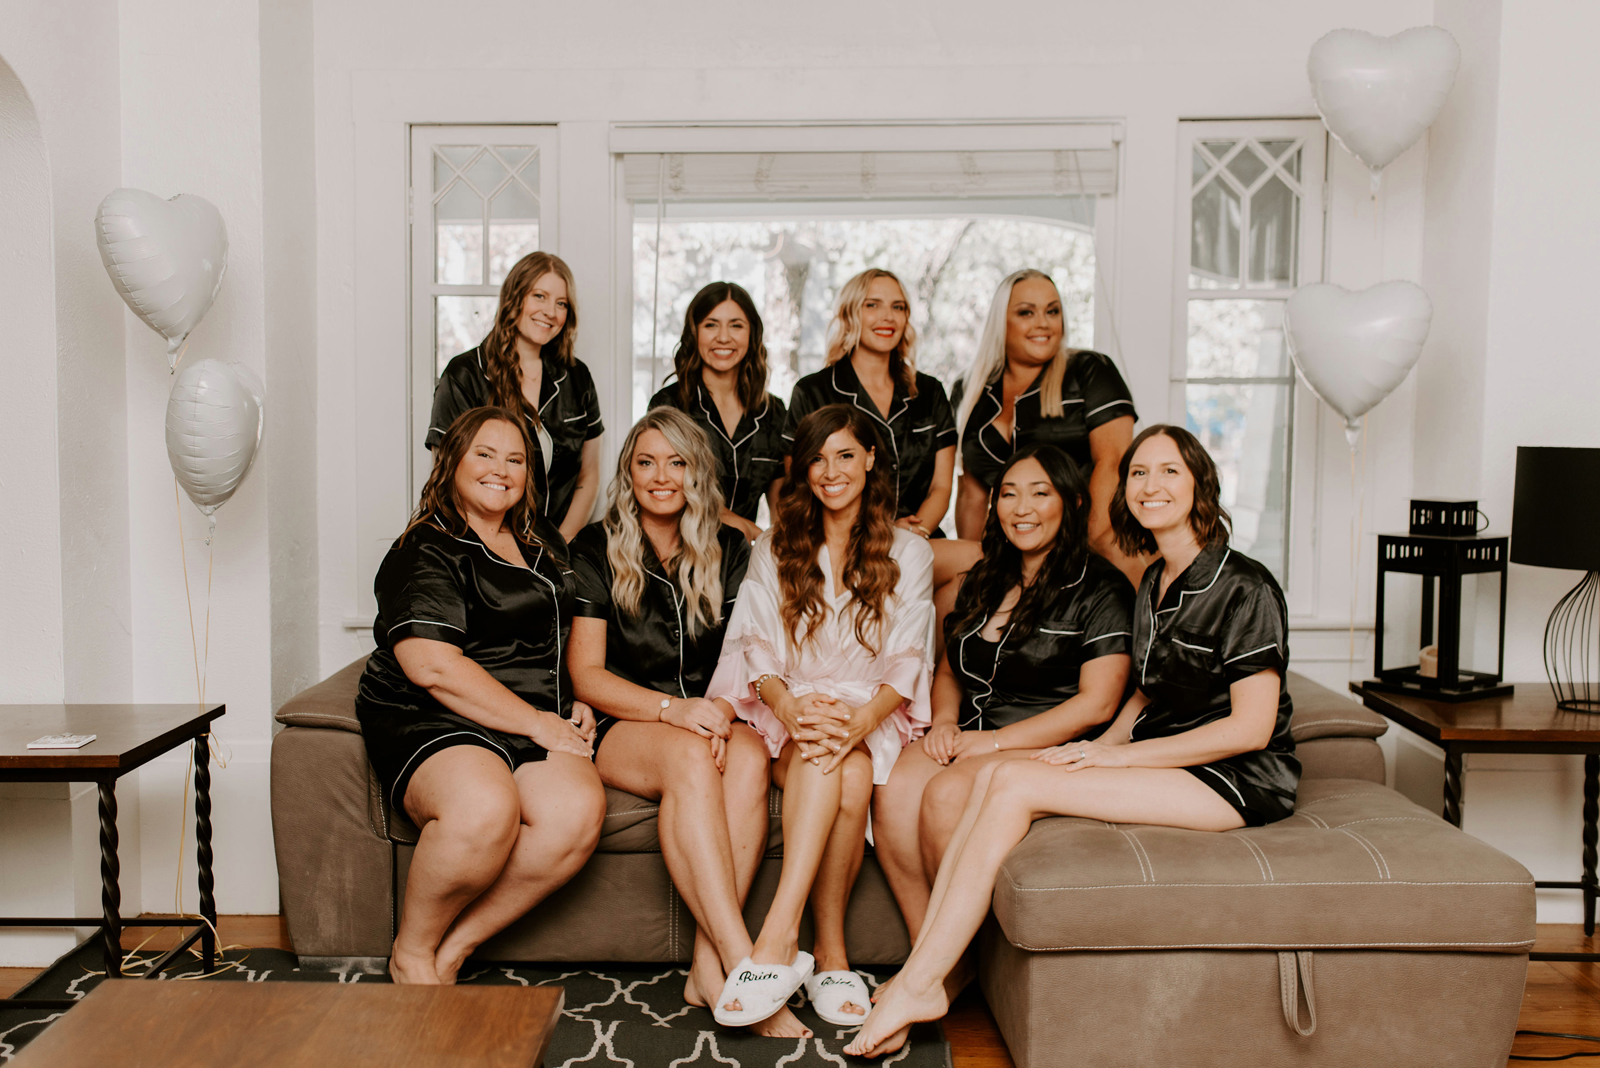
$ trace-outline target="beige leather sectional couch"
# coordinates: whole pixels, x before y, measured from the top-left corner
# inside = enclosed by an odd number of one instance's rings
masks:
[[[1376,742],[1386,722],[1339,694],[1291,673],[1295,735],[1304,770],[1296,815],[1272,826],[1215,834],[1074,819],[1041,820],[1005,863],[981,944],[980,982],[1019,1068],[1052,1065],[1481,1065],[1504,1064],[1517,1018],[1535,928],[1533,879],[1521,865],[1384,787],[1384,765]],[[283,906],[295,951],[303,957],[381,957],[387,954],[417,829],[384,803],[367,762],[353,706],[360,660],[284,705],[272,755],[272,809]],[[485,958],[530,961],[687,961],[694,921],[672,887],[657,848],[654,804],[612,789],[600,848],[577,879],[483,948]],[[846,932],[854,964],[895,965],[909,952],[904,926],[879,868],[869,855],[851,903]],[[777,791],[772,792],[769,850],[745,913],[756,930],[775,889],[782,850]]]

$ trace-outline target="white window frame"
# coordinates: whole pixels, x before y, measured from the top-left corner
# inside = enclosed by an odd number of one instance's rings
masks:
[[[1271,300],[1286,301],[1294,289],[1243,286],[1239,289],[1193,289],[1189,287],[1193,190],[1192,161],[1195,142],[1240,139],[1302,141],[1297,276],[1298,286],[1320,281],[1323,277],[1327,203],[1327,133],[1319,119],[1276,119],[1270,120],[1186,121],[1179,123],[1177,206],[1174,230],[1174,280],[1169,400],[1169,421],[1178,425],[1186,424],[1188,305],[1191,298]],[[1315,615],[1316,572],[1313,552],[1317,509],[1317,400],[1297,374],[1292,389],[1285,503],[1288,511],[1284,589],[1291,617]],[[1248,267],[1241,262],[1241,277],[1248,278]]]
[[[610,411],[624,413],[631,424],[632,402],[633,288],[633,207],[624,190],[622,153],[715,151],[806,152],[829,146],[834,150],[921,151],[973,150],[1022,151],[1033,149],[1112,146],[1117,153],[1118,193],[1098,195],[1094,234],[1097,265],[1093,347],[1107,354],[1128,373],[1112,314],[1119,298],[1110,281],[1116,278],[1116,238],[1122,180],[1126,159],[1121,121],[1113,119],[1076,120],[997,120],[990,122],[797,123],[756,125],[735,122],[686,124],[618,123],[611,127],[614,203],[614,316],[617,353],[626,353],[627,371],[615,376]],[[871,203],[867,198],[849,203]]]
[[[409,158],[407,187],[408,329],[409,440],[407,477],[411,500],[416,500],[431,468],[431,458],[425,444],[437,375],[434,297],[444,295],[497,296],[500,284],[450,285],[435,283],[435,237],[432,208],[432,150],[438,145],[467,144],[530,146],[538,152],[539,249],[555,253],[559,250],[558,173],[559,131],[556,125],[413,124],[408,128]]]

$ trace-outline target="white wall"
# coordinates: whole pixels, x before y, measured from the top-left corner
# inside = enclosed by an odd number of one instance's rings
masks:
[[[629,420],[626,325],[590,310],[614,308],[630,280],[614,269],[616,210],[606,143],[608,124],[619,121],[1110,117],[1124,120],[1126,141],[1112,288],[1120,312],[1118,330],[1131,384],[1147,421],[1167,417],[1174,215],[1178,195],[1177,124],[1180,118],[1311,115],[1304,65],[1308,46],[1330,27],[1353,24],[1386,34],[1430,19],[1426,2],[1144,4],[1137,8],[1081,3],[1021,6],[1018,18],[973,19],[965,3],[822,4],[798,9],[757,5],[730,22],[711,4],[468,8],[440,24],[431,5],[406,0],[384,4],[318,4],[316,18],[319,272],[327,288],[319,308],[322,668],[328,674],[371,646],[346,620],[372,617],[371,575],[411,504],[406,479],[405,131],[407,122],[553,122],[561,124],[561,254],[573,264],[586,313],[578,349],[597,377],[613,443]],[[1318,620],[1340,639],[1314,642],[1316,659],[1341,679],[1348,677],[1348,521],[1348,450],[1332,425],[1318,467],[1326,467],[1331,553]],[[1329,252],[1349,277],[1415,270],[1421,230],[1420,158],[1402,164],[1379,206],[1394,215],[1383,250],[1336,229]],[[1401,396],[1375,416],[1370,453],[1403,457],[1366,477],[1406,481],[1410,464],[1409,396]],[[353,493],[345,471],[351,455],[364,476]]]

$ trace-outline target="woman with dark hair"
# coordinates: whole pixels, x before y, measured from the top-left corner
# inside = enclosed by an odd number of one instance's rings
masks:
[[[957,492],[956,523],[958,538],[977,538],[985,523],[988,501],[1001,468],[1015,451],[1034,443],[1054,444],[1073,459],[1083,471],[1090,489],[1090,548],[1118,566],[1136,586],[1146,559],[1124,557],[1110,528],[1107,506],[1116,485],[1118,463],[1132,438],[1136,415],[1129,389],[1112,361],[1105,354],[1068,347],[1062,302],[1055,283],[1044,272],[1026,268],[1008,275],[997,287],[967,379],[956,385],[954,398],[962,471]]]
[[[1024,758],[1079,737],[1093,737],[1116,713],[1127,686],[1134,591],[1117,570],[1087,547],[1088,490],[1076,465],[1053,445],[1032,445],[1016,453],[1000,473],[984,531],[983,558],[961,580],[952,611],[944,619],[945,647],[932,690],[932,724],[925,736],[903,749],[888,782],[877,788],[874,807],[875,851],[914,939],[920,930],[935,873],[981,768],[994,761]]]
[[[360,680],[355,706],[368,755],[388,801],[421,828],[389,964],[396,983],[452,984],[469,953],[572,878],[596,846],[605,810],[604,790],[590,758],[594,725],[591,710],[574,700],[563,653],[574,605],[565,546],[553,528],[538,518],[526,475],[532,449],[521,414],[488,406],[467,411],[447,431],[411,522],[381,563],[375,582],[377,645]]]
[[[494,324],[480,346],[452,358],[436,385],[426,446],[434,451],[456,418],[469,409],[492,405],[524,415],[534,444],[532,473],[540,514],[557,527],[563,539],[570,540],[587,523],[598,492],[600,439],[604,429],[592,376],[586,365],[574,355],[577,315],[573,277],[566,263],[551,253],[535,251],[514,264],[501,287]]]
[[[925,539],[893,524],[893,483],[881,469],[883,451],[869,417],[854,407],[830,404],[800,421],[773,528],[757,542],[708,694],[748,723],[765,740],[783,796],[784,857],[777,890],[751,954],[731,972],[713,1010],[724,1025],[744,1025],[776,1013],[803,983],[821,1019],[840,1026],[858,1025],[870,1010],[868,987],[849,967],[844,939],[845,909],[861,863],[873,784],[885,781],[901,749],[929,723],[932,554]],[[814,921],[816,957],[798,950],[801,917],[809,897]]]
[[[885,446],[881,462],[887,464],[897,526],[932,540],[935,557],[935,585],[942,586],[977,561],[977,543],[945,541],[938,529],[949,507],[955,470],[957,437],[954,416],[943,385],[935,377],[916,371],[916,331],[910,321],[910,302],[901,281],[890,271],[874,268],[858,273],[841,288],[822,370],[798,380],[791,394],[788,436],[793,441],[796,426],[807,415],[825,405],[846,404],[867,415]]]
[[[766,391],[768,373],[761,318],[750,295],[733,282],[714,282],[699,290],[687,307],[682,335],[674,354],[675,377],[651,398],[650,407],[670,406],[688,414],[702,427],[716,456],[723,497],[721,521],[740,531],[752,542],[762,531],[755,521],[763,494],[774,507],[789,443],[783,438],[787,419],[783,403]]]
[[[571,545],[579,595],[568,659],[576,694],[598,712],[596,767],[606,785],[659,802],[659,844],[673,882],[697,922],[693,962],[685,988],[685,1001],[703,1006],[720,991],[729,972],[753,950],[741,911],[765,847],[770,759],[759,735],[704,695],[751,552],[741,532],[720,522],[722,507],[715,459],[706,437],[688,414],[659,406],[634,425],[623,445],[604,520],[585,527]],[[753,1026],[758,1035],[797,1038],[809,1032],[784,1008]]]
[[[941,1017],[949,1006],[945,982],[987,914],[999,868],[1036,818],[1051,814],[1217,831],[1267,824],[1292,814],[1300,770],[1289,728],[1287,613],[1281,589],[1264,566],[1230,550],[1215,464],[1191,433],[1179,427],[1155,425],[1140,433],[1120,463],[1118,486],[1110,504],[1111,521],[1125,553],[1154,551],[1159,556],[1145,572],[1136,600],[1133,645],[1138,689],[1098,741],[1076,741],[1041,751],[1031,760],[994,763],[981,770],[938,873],[925,921],[910,957],[847,1052],[874,1056],[899,1048],[910,1022]]]

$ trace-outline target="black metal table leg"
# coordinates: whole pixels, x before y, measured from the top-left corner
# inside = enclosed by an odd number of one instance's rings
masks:
[[[98,783],[101,859],[103,924],[102,937],[105,969],[108,977],[121,977],[120,912],[120,864],[118,854],[117,802],[115,794],[115,780],[103,780]]]
[[[210,785],[209,756],[209,734],[197,736],[193,744],[197,863],[197,878],[199,894],[199,912],[208,924],[201,937],[205,971],[209,972],[215,968],[216,941],[215,926],[217,919],[214,895]]]
[[[1595,931],[1595,921],[1597,886],[1596,866],[1597,860],[1597,841],[1600,837],[1597,827],[1597,819],[1600,815],[1600,755],[1586,753],[1584,762],[1583,848],[1582,852],[1583,872],[1581,877],[1584,905],[1584,934],[1591,937]]]
[[[1444,777],[1443,818],[1448,822],[1459,828],[1462,823],[1461,807],[1464,789],[1463,753],[1447,747],[1444,764]]]

